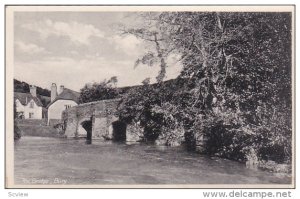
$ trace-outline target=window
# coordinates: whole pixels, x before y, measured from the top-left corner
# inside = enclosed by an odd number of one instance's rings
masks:
[[[30,119],[34,118],[34,113],[29,113],[29,117]]]
[[[71,106],[72,105],[65,105],[65,110],[69,109]]]
[[[34,108],[34,102],[32,100],[30,103],[30,108]]]

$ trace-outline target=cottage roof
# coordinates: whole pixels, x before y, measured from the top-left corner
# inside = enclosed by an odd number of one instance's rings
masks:
[[[26,105],[32,100],[34,100],[34,102],[35,102],[37,106],[43,106],[43,105],[40,100],[39,98],[35,97],[34,97],[29,93],[14,92],[14,100],[18,99],[19,100],[21,104],[25,106]]]
[[[51,106],[52,104],[58,100],[72,100],[76,102],[77,104],[79,101],[79,99],[80,93],[77,92],[67,88],[64,88],[63,92],[58,95],[55,99],[55,100],[50,103],[47,107],[47,108]]]

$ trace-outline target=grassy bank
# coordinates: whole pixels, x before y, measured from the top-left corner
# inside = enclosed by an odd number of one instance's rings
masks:
[[[45,126],[35,125],[23,124],[19,124],[18,126],[21,131],[22,136],[30,136],[47,137],[61,137],[56,129],[51,126]]]

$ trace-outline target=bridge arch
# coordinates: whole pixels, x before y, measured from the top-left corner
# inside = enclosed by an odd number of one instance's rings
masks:
[[[109,128],[111,132],[110,133],[111,137],[113,141],[126,141],[126,137],[127,125],[125,122],[119,120],[115,120],[117,121],[112,122]]]
[[[92,118],[84,118],[82,119],[78,122],[77,133],[76,137],[79,138],[86,138],[86,142],[87,144],[91,144],[92,140],[92,136],[93,124]]]

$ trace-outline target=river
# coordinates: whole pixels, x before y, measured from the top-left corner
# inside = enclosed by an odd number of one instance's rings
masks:
[[[84,140],[66,139],[39,137],[22,137],[19,141],[15,142],[15,184],[64,184],[81,185],[90,184],[97,185],[130,184],[291,184],[291,177],[288,175],[277,174],[266,171],[249,169],[243,164],[233,161],[216,158],[212,158],[202,155],[188,152],[179,147],[171,147],[157,146],[134,143],[116,143],[93,140],[92,145],[86,145]]]

